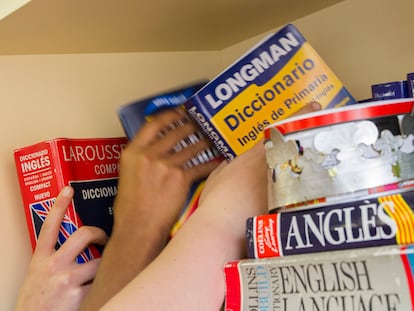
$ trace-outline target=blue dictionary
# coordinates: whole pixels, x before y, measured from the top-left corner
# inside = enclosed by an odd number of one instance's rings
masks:
[[[410,98],[414,97],[414,73],[408,73],[407,76],[407,94]]]
[[[208,81],[201,81],[196,83],[172,90],[167,91],[142,99],[132,102],[120,107],[118,110],[118,116],[121,122],[121,124],[128,139],[131,140],[142,126],[147,122],[151,115],[164,109],[172,108],[180,106],[194,94],[198,90]]]
[[[131,140],[145,123],[150,121],[152,115],[165,109],[169,109],[177,107],[183,107],[183,104],[198,90],[208,81],[200,81],[183,87],[168,91],[161,92],[153,96],[143,99],[138,100],[120,107],[118,110],[118,116],[128,139]],[[198,205],[198,198],[206,180],[202,179],[192,184],[185,205],[179,218],[171,232],[172,237],[196,209]],[[188,165],[190,166],[216,159],[221,158],[221,156],[215,148],[212,147],[205,150],[189,161]],[[203,135],[200,131],[180,143],[183,148],[194,141],[194,136],[197,136],[196,140],[201,138]]]
[[[414,243],[414,191],[385,194],[341,203],[332,204],[319,207],[305,208],[300,210],[261,215],[248,218],[246,222],[246,239],[248,258],[254,258],[279,257],[298,254],[305,254],[348,249],[366,248],[383,245],[401,245]]]
[[[375,84],[371,86],[372,97],[375,99],[380,100],[405,98],[409,97],[408,94],[408,88],[406,79],[401,81],[396,81],[378,84]]]

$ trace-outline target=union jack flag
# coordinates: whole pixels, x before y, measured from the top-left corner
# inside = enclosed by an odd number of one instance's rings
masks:
[[[37,241],[40,231],[41,227],[47,216],[55,201],[55,198],[47,200],[37,202],[30,204],[30,208],[32,216],[33,224],[33,232],[35,232],[36,239]],[[58,249],[69,237],[72,234],[77,230],[77,226],[70,218],[67,214],[65,214],[60,227],[59,233],[57,238],[56,249]],[[84,263],[94,258],[94,257],[90,249],[85,249],[85,251],[78,255],[76,259],[76,263]]]

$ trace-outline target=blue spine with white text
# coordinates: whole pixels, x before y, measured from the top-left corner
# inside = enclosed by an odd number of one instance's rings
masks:
[[[308,42],[293,25],[288,25],[258,44],[237,61],[209,82],[195,94],[184,104],[189,114],[197,121],[204,132],[215,144],[218,150],[229,160],[249,149],[262,138],[264,128],[273,123],[289,117],[310,102],[319,102],[323,108],[339,107],[356,103],[356,101],[343,84]]]
[[[383,194],[376,197],[360,199],[360,200],[312,208],[261,215],[248,218],[246,222],[246,234],[247,252],[249,258],[264,258],[285,256],[297,254],[305,254],[338,250],[362,248],[385,245],[400,245],[414,243],[414,191],[408,191],[399,193]]]
[[[414,97],[414,73],[407,73],[407,97],[412,98]]]

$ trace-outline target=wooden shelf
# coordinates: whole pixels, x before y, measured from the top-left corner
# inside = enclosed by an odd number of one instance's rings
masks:
[[[168,0],[148,1],[125,0],[106,2],[95,0],[88,1],[76,0],[67,1],[39,0],[32,1],[14,13],[0,21],[0,55],[37,54],[136,52],[220,50],[239,42],[281,26],[289,22],[340,2],[344,0],[296,0],[292,1],[278,0],[232,0],[228,1],[212,0],[203,2],[188,0],[172,1]]]

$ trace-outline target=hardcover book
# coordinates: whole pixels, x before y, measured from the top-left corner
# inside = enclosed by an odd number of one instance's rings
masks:
[[[382,194],[376,196],[361,198],[357,200],[350,200],[345,203],[338,203],[330,204],[319,207],[261,215],[248,218],[246,222],[246,231],[247,253],[249,258],[256,258],[277,257],[298,254],[306,254],[339,250],[371,247],[385,245],[410,244],[414,243],[414,190],[405,192]]]
[[[409,90],[407,80],[403,80],[401,81],[395,81],[377,84],[371,85],[372,98],[378,100],[395,99],[412,97],[409,94]]]
[[[414,97],[414,73],[407,73],[407,97],[412,98]]]
[[[119,118],[127,137],[130,140],[135,136],[137,132],[145,123],[151,121],[152,115],[164,109],[169,109],[177,107],[183,107],[184,102],[188,99],[207,82],[201,81],[176,89],[162,92],[156,95],[127,104],[119,108],[118,113]],[[205,179],[194,182],[191,187],[184,207],[178,220],[170,232],[172,237],[196,209],[198,205],[198,199],[204,185]],[[189,167],[215,159],[222,157],[216,148],[208,148],[202,152],[185,164]],[[203,135],[201,131],[191,135],[186,139],[180,142],[177,146],[177,150],[196,142],[200,140]]]
[[[386,246],[319,253],[312,255],[296,255],[287,257],[260,259],[247,259],[226,263],[224,269],[226,284],[226,292],[225,311],[232,311],[273,310],[284,311],[330,310],[342,311],[357,310],[385,310],[402,311],[413,310],[413,288],[414,248],[412,244],[407,246]]]
[[[202,130],[215,144],[218,150],[229,160],[249,149],[262,137],[262,133],[265,127],[275,122],[286,118],[295,113],[306,104],[315,101],[320,103],[323,108],[339,107],[356,103],[356,101],[338,78],[297,29],[294,25],[289,24],[276,33],[259,43],[237,61],[204,86],[184,104],[190,115],[199,123]]]
[[[117,191],[117,187],[119,172],[119,160],[122,150],[127,142],[125,136],[116,138],[57,138],[44,141],[28,146],[14,150],[14,157],[28,229],[33,249],[35,248],[41,227],[58,194],[63,187],[69,185],[74,188],[74,196],[71,204],[68,208],[61,225],[57,243],[57,249],[74,232],[82,225],[91,225],[100,227],[110,236],[113,223],[112,204]],[[101,256],[99,247],[92,246],[78,256],[77,262],[82,263]]]

